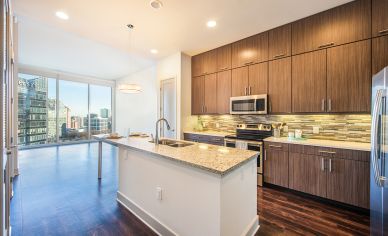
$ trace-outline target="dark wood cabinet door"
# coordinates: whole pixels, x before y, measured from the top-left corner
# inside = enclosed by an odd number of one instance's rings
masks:
[[[268,87],[269,103],[269,109],[270,113],[291,113],[291,57],[286,58],[280,59],[269,62],[269,83]]]
[[[381,35],[388,34],[388,19],[387,15],[388,9],[388,1],[386,0],[372,0],[372,36],[377,36]]]
[[[368,162],[356,161],[354,160],[338,159],[333,158],[328,160],[329,161],[328,166],[327,191],[327,198],[337,201],[369,209],[369,198],[370,184],[369,182],[370,166]]]
[[[208,74],[215,73],[217,70],[217,52],[216,50],[212,50],[204,53],[202,63],[203,63],[202,68],[203,66],[203,74]]]
[[[257,35],[256,34],[257,45],[257,49],[256,47],[257,53],[257,58],[255,62],[261,62],[268,61],[268,32],[264,32]]]
[[[326,88],[326,49],[293,56],[292,59],[292,112],[325,112]]]
[[[287,24],[287,25],[282,26],[269,31],[269,60],[276,59],[289,56],[291,55],[291,24]]]
[[[218,74],[215,73],[208,75],[205,76],[204,81],[204,113],[207,114],[213,114],[217,113],[217,75]]]
[[[277,185],[284,187],[288,187],[288,173],[289,163],[288,152],[282,151],[281,150],[269,149],[270,150],[266,150],[264,161],[264,182]]]
[[[293,55],[305,52],[316,50],[330,45],[332,41],[331,34],[331,27],[332,15],[330,11],[326,11],[317,14],[297,21],[292,23],[292,53]]]
[[[249,83],[248,94],[250,95],[267,94],[268,72],[268,62],[265,62],[261,63],[249,66],[249,70],[248,74],[249,78]]]
[[[328,112],[370,112],[371,80],[371,44],[370,40],[365,40],[328,49],[327,54],[327,84]]]
[[[232,70],[232,97],[239,96],[243,96],[247,95],[248,89],[248,68],[246,65],[245,67],[237,68]]]
[[[230,45],[226,45],[217,49],[217,71],[231,70],[231,45],[229,44]]]
[[[227,70],[227,71],[218,72],[217,75],[217,113],[220,114],[229,114],[230,110],[231,85],[232,84],[231,79],[231,70]]]
[[[338,45],[357,41],[369,38],[371,37],[371,0],[356,0],[338,7],[331,9],[332,19],[331,32],[330,32],[332,40],[331,41],[336,45]]]
[[[257,61],[258,53],[257,49],[258,47],[258,42],[257,37],[256,35],[236,42],[232,44],[232,68],[235,68],[255,63]]]
[[[326,179],[327,174],[325,168],[325,158],[313,155],[309,155],[300,153],[295,153],[289,152],[289,188],[292,189],[322,197],[326,197]]]
[[[203,113],[204,112],[203,108],[204,100],[204,76],[199,76],[201,77],[196,77],[192,78],[192,115],[198,115]]]
[[[203,54],[198,54],[200,55],[193,56],[192,59],[192,77],[194,77],[201,76],[203,73]]]
[[[388,35],[386,36],[379,37],[372,39],[372,74],[376,74],[377,73],[388,65]]]

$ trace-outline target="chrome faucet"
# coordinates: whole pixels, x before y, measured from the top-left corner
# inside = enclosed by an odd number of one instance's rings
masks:
[[[165,118],[161,118],[157,120],[156,123],[156,127],[155,138],[154,140],[155,144],[159,144],[159,133],[158,135],[159,128],[159,124],[161,121],[165,121],[166,123],[167,129],[170,130],[170,126],[168,122]]]

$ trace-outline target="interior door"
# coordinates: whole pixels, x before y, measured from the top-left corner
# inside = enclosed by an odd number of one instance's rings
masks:
[[[164,137],[169,138],[176,139],[176,93],[175,78],[171,78],[173,79],[169,79],[163,80],[161,82],[161,92],[160,96],[161,96],[160,102],[161,100],[160,113],[160,118],[165,118],[169,122],[171,129],[169,130],[166,129],[165,125],[160,125],[161,131],[161,136]]]

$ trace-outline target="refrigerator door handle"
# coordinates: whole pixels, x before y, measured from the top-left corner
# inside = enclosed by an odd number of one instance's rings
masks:
[[[384,182],[385,177],[382,178],[380,175],[380,168],[378,164],[379,149],[378,145],[379,145],[378,141],[378,136],[379,132],[378,131],[379,127],[378,122],[379,124],[379,113],[381,106],[384,90],[380,89],[378,90],[377,90],[374,104],[373,108],[372,119],[372,131],[371,144],[372,148],[371,155],[371,160],[373,169],[373,173],[376,183],[379,187],[383,187],[385,180]]]

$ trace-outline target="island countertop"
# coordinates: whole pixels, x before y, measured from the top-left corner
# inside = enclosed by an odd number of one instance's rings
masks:
[[[150,143],[148,138],[135,137],[115,139],[108,139],[101,135],[95,135],[93,137],[107,143],[117,146],[146,152],[187,165],[207,171],[223,176],[231,172],[235,169],[247,162],[257,157],[258,152],[225,147],[207,144],[195,143],[192,145],[184,147],[172,147],[165,145]],[[181,142],[187,142],[186,140]]]

